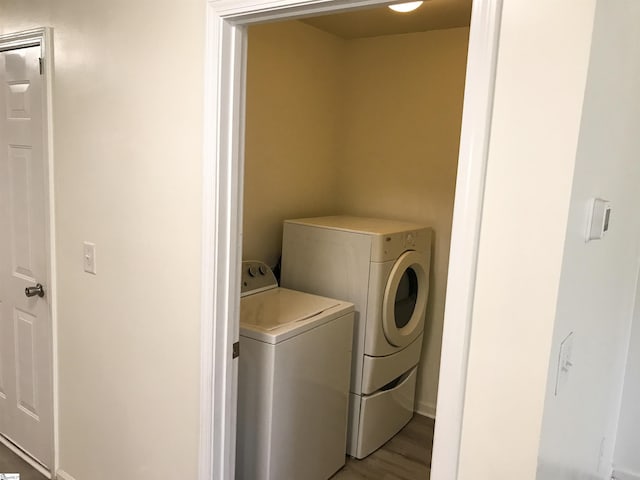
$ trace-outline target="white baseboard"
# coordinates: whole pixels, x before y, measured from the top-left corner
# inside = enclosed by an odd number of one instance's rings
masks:
[[[638,473],[634,473],[627,471],[619,469],[615,469],[614,474],[616,480],[640,480],[640,474]]]
[[[51,472],[38,462],[18,447],[12,442],[6,438],[2,435],[0,435],[0,442],[15,454],[48,479],[52,478]]]
[[[436,415],[436,406],[430,403],[419,401],[416,401],[415,409],[416,413],[420,414],[420,415],[428,417],[428,418],[435,419]]]
[[[76,479],[63,470],[59,469],[56,473],[56,478],[59,480],[74,480]]]

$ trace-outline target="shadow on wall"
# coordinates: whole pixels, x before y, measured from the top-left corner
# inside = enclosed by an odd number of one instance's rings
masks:
[[[436,285],[437,277],[433,262],[436,257],[438,231],[432,230],[431,256],[432,264],[429,273],[429,297],[427,303],[424,328],[423,341],[423,349],[432,348],[436,344],[441,346],[442,338],[441,333],[441,329],[437,330],[434,320],[435,311],[434,292],[433,286]],[[424,367],[425,363],[421,361],[418,366],[418,372],[419,378],[423,378],[421,374]],[[446,286],[444,289],[443,295],[446,295]],[[431,384],[424,387],[431,388]],[[425,412],[419,412],[424,415]]]

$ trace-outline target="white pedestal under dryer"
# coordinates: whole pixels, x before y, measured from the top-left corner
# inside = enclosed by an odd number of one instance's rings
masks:
[[[326,480],[345,464],[347,427],[354,313],[351,303],[278,287],[271,269],[261,262],[242,262],[242,295],[240,307],[240,354],[239,358],[236,475],[237,480]]]
[[[420,359],[429,286],[432,230],[422,225],[389,220],[344,216],[331,216],[284,221],[284,228],[281,285],[285,287],[349,301],[355,305],[355,319],[349,424],[347,452],[357,458],[364,458],[394,436],[413,417],[415,400],[416,370]]]

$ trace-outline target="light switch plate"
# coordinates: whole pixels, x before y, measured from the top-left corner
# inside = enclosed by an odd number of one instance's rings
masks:
[[[94,243],[88,242],[83,242],[83,259],[84,271],[96,275],[96,247]]]
[[[562,342],[560,346],[560,350],[558,360],[555,394],[557,397],[564,388],[568,380],[569,372],[573,366],[572,359],[572,355],[574,335],[572,331]]]

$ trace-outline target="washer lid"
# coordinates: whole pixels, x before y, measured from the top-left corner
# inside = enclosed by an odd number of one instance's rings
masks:
[[[275,343],[298,334],[353,310],[353,305],[346,302],[283,288],[275,288],[266,291],[241,298],[240,311],[240,319],[241,335],[247,336],[270,343]]]

